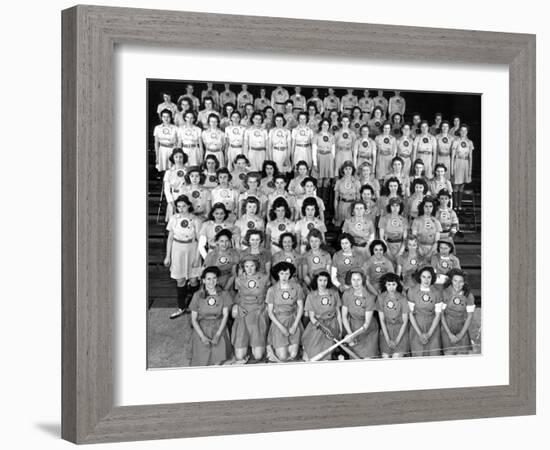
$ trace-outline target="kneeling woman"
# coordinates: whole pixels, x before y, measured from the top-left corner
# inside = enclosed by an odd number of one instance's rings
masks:
[[[475,309],[474,297],[470,291],[468,286],[465,282],[465,273],[458,269],[453,269],[448,272],[448,277],[443,294],[443,306],[441,339],[444,355],[468,354],[471,349],[469,329],[472,322]]]
[[[274,349],[277,359],[282,362],[292,360],[297,357],[303,331],[301,320],[304,309],[304,298],[302,289],[298,283],[290,280],[295,271],[295,267],[291,264],[286,262],[280,262],[275,265],[272,270],[272,276],[276,283],[268,289],[266,300],[269,316],[272,322],[268,335],[268,344]]]
[[[403,288],[399,276],[393,273],[387,273],[381,277],[380,282],[381,293],[377,297],[377,308],[381,329],[379,338],[380,344],[380,351],[383,358],[390,358],[401,357],[409,352],[409,337],[407,331],[409,312],[409,308],[406,296],[402,292]]]
[[[215,247],[207,255],[204,262],[204,267],[209,267],[216,266],[220,270],[220,274],[218,278],[218,283],[224,291],[231,292],[233,288],[234,283],[237,273],[237,267],[240,259],[238,251],[231,247],[232,237],[232,232],[228,229],[223,229],[216,234],[214,239],[215,243]]]
[[[218,279],[220,272],[217,267],[207,267],[202,274],[203,286],[194,295],[190,305],[192,327],[193,325],[191,366],[221,365],[232,357],[232,351],[228,331],[226,327],[232,302],[228,293],[218,286]]]
[[[304,332],[302,341],[303,349],[303,359],[306,361],[327,349],[333,344],[333,340],[326,335],[330,334],[337,339],[342,335],[342,322],[340,309],[341,305],[340,297],[332,285],[328,272],[323,271],[315,275],[311,286],[311,290],[306,299],[305,306],[305,310],[309,317],[310,321]],[[327,354],[323,359],[330,359],[331,354]]]
[[[360,328],[364,331],[348,344],[353,347],[353,351],[362,358],[373,358],[378,356],[379,351],[378,344],[379,326],[373,315],[375,308],[375,296],[370,293],[365,287],[365,278],[362,271],[354,270],[349,273],[351,288],[345,291],[342,298],[342,322],[348,336]]]
[[[248,359],[248,347],[251,347],[252,354],[257,362],[264,358],[269,320],[267,315],[265,299],[269,281],[269,275],[259,272],[260,260],[252,255],[247,255],[241,263],[243,273],[236,279],[235,286],[237,293],[232,311],[233,321],[231,341],[235,350],[235,357],[238,363],[245,363]]]
[[[433,285],[435,282],[435,272],[431,266],[425,266],[416,273],[416,279],[419,284],[409,289],[407,295],[410,311],[409,317],[411,324],[409,335],[411,352],[411,356],[436,356],[441,354],[440,319],[442,308],[440,293]]]

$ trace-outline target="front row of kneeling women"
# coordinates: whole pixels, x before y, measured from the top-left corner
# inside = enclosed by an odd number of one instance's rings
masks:
[[[245,363],[252,357],[256,361],[268,360],[279,362],[298,360],[330,359],[334,354],[327,351],[335,342],[358,331],[347,343],[354,357],[362,358],[467,354],[471,350],[468,332],[475,308],[473,295],[469,292],[464,273],[458,269],[451,270],[442,288],[434,286],[436,275],[431,266],[422,267],[415,274],[418,284],[404,292],[399,275],[387,272],[379,280],[379,294],[375,297],[367,287],[364,271],[352,269],[347,275],[349,287],[341,294],[333,287],[329,273],[323,269],[314,275],[307,296],[295,276],[295,265],[285,261],[277,262],[271,270],[271,276],[260,271],[260,259],[254,255],[246,255],[241,261],[242,273],[235,278],[235,297],[220,282],[221,272],[217,266],[208,266],[202,273],[202,286],[193,296],[190,306],[193,329],[191,366],[214,365],[230,362]]]

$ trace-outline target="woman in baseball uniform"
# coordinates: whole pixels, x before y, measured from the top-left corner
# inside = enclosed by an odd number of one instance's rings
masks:
[[[235,238],[236,248],[246,248],[248,244],[245,238],[248,230],[257,230],[264,231],[264,218],[258,214],[260,207],[260,202],[256,197],[250,196],[244,201],[244,212],[240,218],[235,223]]]
[[[420,134],[415,138],[413,146],[413,160],[420,159],[424,162],[425,168],[425,176],[430,180],[433,176],[433,169],[434,169],[437,151],[437,142],[435,137],[429,133],[429,123],[425,120],[421,122],[420,129]]]
[[[174,123],[177,127],[181,127],[186,123],[184,118],[186,113],[193,110],[192,102],[189,98],[185,97],[180,97],[178,100],[178,105],[176,113],[174,115]]]
[[[364,122],[368,121],[371,117],[374,106],[374,100],[369,97],[369,90],[365,89],[363,92],[363,96],[358,101],[358,105],[362,111],[362,117]]]
[[[240,126],[241,125],[248,129],[252,124],[252,118],[254,111],[255,111],[253,105],[250,103],[246,103],[242,112],[242,117],[240,122]]]
[[[232,246],[232,233],[230,229],[223,228],[214,237],[214,245],[204,259],[204,266],[209,267],[216,266],[220,272],[218,279],[218,285],[225,291],[233,293],[234,284],[237,274],[237,268],[240,258],[238,253]]]
[[[189,199],[186,195],[180,195],[175,201],[176,212],[170,219],[165,230],[169,232],[166,245],[166,255],[164,261],[164,265],[170,268],[170,275],[172,279],[176,280],[177,286],[177,299],[178,309],[169,317],[173,319],[180,316],[186,311],[188,304],[188,294],[192,291],[190,285],[197,286],[197,279],[200,268],[200,255],[197,249],[197,242],[199,234],[201,222],[193,213],[193,206]]]
[[[387,214],[387,207],[391,199],[396,198],[402,201],[403,199],[403,193],[401,184],[397,178],[391,177],[385,181],[380,198],[379,197],[378,205],[381,216]]]
[[[217,177],[218,185],[211,190],[211,200],[212,204],[218,203],[222,203],[228,211],[229,215],[228,221],[231,223],[235,223],[237,216],[238,202],[239,192],[231,186],[232,176],[227,168],[225,167],[217,170]]]
[[[182,148],[188,157],[188,164],[191,166],[200,166],[203,162],[203,144],[201,136],[202,131],[199,127],[195,125],[196,117],[195,113],[192,111],[187,111],[184,116],[184,124],[177,129],[177,147]]]
[[[341,301],[337,291],[333,288],[329,274],[323,271],[314,276],[312,283],[310,293],[307,295],[305,303],[305,312],[308,316],[310,321],[305,330],[302,338],[303,354],[303,358],[306,362],[311,358],[328,349],[335,342],[328,336],[332,336],[337,339],[341,336],[343,328],[341,314]],[[332,354],[328,353],[322,360],[331,359]]]
[[[280,262],[273,267],[271,274],[276,283],[267,290],[266,301],[268,309],[268,314],[271,320],[271,325],[269,329],[267,341],[270,346],[274,349],[277,359],[282,362],[293,360],[297,357],[303,331],[301,320],[304,309],[304,294],[302,289],[298,283],[290,279],[295,272],[295,268],[292,264],[285,262]]]
[[[243,183],[246,190],[239,195],[239,207],[238,216],[240,217],[246,212],[245,203],[248,198],[254,198],[258,200],[259,208],[256,214],[260,216],[264,217],[267,212],[267,196],[259,189],[261,178],[260,172],[248,172]]]
[[[362,112],[360,107],[355,105],[352,109],[351,114],[351,118],[350,127],[351,129],[356,135],[358,137],[361,135],[360,130],[362,126],[366,125],[364,121],[362,119]]]
[[[376,231],[376,226],[380,214],[379,209],[377,205],[374,187],[368,184],[366,184],[361,187],[360,192],[360,200],[365,206],[365,217],[370,219],[374,223]]]
[[[403,288],[399,276],[393,273],[388,273],[380,278],[380,287],[381,293],[377,296],[376,305],[381,329],[379,335],[380,351],[383,358],[393,358],[405,356],[409,351],[409,335],[408,330],[409,312],[410,312],[407,298],[402,292]]]
[[[328,118],[330,122],[330,131],[335,137],[341,127],[340,118],[338,111],[334,110],[330,110],[328,113]]]
[[[318,176],[319,182],[320,197],[328,204],[330,192],[329,193],[331,180],[334,176],[335,144],[335,138],[330,132],[330,123],[328,119],[322,119],[319,124],[318,133],[314,136],[312,146],[314,170]]]
[[[445,284],[445,288],[443,291],[443,312],[441,318],[442,326],[441,335],[441,339],[444,355],[468,354],[471,350],[471,345],[469,333],[469,329],[472,322],[475,309],[475,301],[473,296],[466,281],[464,272],[458,269],[452,269],[448,274],[448,279]]]
[[[335,172],[339,173],[343,164],[348,161],[353,164],[353,150],[356,139],[355,133],[353,133],[349,127],[350,123],[349,115],[344,115],[341,120],[341,129],[335,133]]]
[[[455,211],[451,209],[450,202],[451,196],[450,192],[445,189],[441,189],[437,195],[439,205],[435,217],[441,224],[442,230],[440,234],[440,239],[449,241],[452,243],[455,235],[459,229],[459,222],[458,217]]]
[[[419,178],[412,181],[411,188],[411,195],[406,201],[405,214],[411,222],[419,216],[419,205],[424,199],[428,192],[428,186],[426,182],[423,178]]]
[[[243,154],[244,135],[246,128],[240,124],[241,116],[238,111],[234,111],[231,115],[231,124],[226,127],[225,132],[225,138],[226,140],[225,145],[227,157],[227,165],[230,171],[234,169],[235,158],[239,155]]]
[[[207,267],[202,274],[203,285],[194,295],[190,305],[192,326],[194,331],[192,337],[192,354],[190,366],[198,366],[219,365],[232,358],[232,351],[227,324],[232,301],[229,294],[218,285],[218,279],[220,272],[217,267]]]
[[[440,239],[440,234],[442,230],[441,224],[435,217],[435,211],[437,204],[437,200],[431,196],[426,196],[418,207],[419,216],[415,219],[413,221],[411,228],[412,234],[418,237],[419,245],[419,253],[428,260],[430,259],[437,249],[437,243]]]
[[[163,189],[167,204],[165,220],[167,222],[174,213],[175,209],[174,201],[180,194],[182,192],[185,185],[185,166],[187,162],[187,157],[182,149],[175,148],[169,158],[171,165],[170,169],[166,170],[163,179]]]
[[[324,98],[323,102],[325,114],[328,115],[331,111],[335,111],[337,114],[340,110],[340,99],[336,96],[334,88],[328,88],[328,95]]]
[[[416,272],[416,280],[418,284],[410,288],[407,293],[407,297],[410,311],[409,316],[411,326],[409,332],[411,356],[415,357],[424,356],[437,356],[441,354],[441,346],[440,323],[442,308],[441,295],[440,291],[433,286],[436,277],[433,268],[429,266],[425,266]]]
[[[365,163],[369,163],[371,167],[376,167],[377,155],[377,147],[375,141],[369,137],[369,130],[366,125],[362,125],[359,130],[358,138],[354,146],[353,159],[356,167],[358,167]]]
[[[453,178],[454,190],[456,193],[456,208],[460,211],[462,208],[462,198],[464,189],[464,185],[471,182],[472,169],[473,163],[473,156],[474,144],[468,137],[468,125],[462,124],[459,130],[459,136],[453,142],[451,149],[452,154],[451,159],[451,163]]]
[[[319,127],[319,123],[321,119],[316,103],[307,103],[307,126],[311,129],[314,134],[318,131]]]
[[[452,185],[447,176],[447,168],[443,163],[439,163],[435,165],[434,172],[434,177],[431,181],[429,185],[429,189],[432,195],[438,196],[439,191],[444,189],[449,192],[453,192]]]
[[[344,221],[342,228],[342,232],[352,236],[358,253],[360,253],[365,259],[368,258],[368,245],[375,239],[376,235],[375,223],[371,215],[367,215],[366,207],[364,202],[360,200],[355,202],[351,206],[351,216]]]
[[[225,167],[225,145],[226,137],[224,132],[219,129],[219,117],[215,114],[210,114],[208,117],[208,128],[202,132],[202,139],[205,151],[205,158],[209,155],[215,156],[218,160],[221,167]]]
[[[444,120],[441,124],[441,133],[436,136],[437,147],[436,162],[438,164],[443,164],[449,172],[451,169],[451,151],[452,143],[455,137],[449,133],[449,122]],[[449,173],[449,176],[452,177],[452,173]]]
[[[233,229],[233,224],[228,221],[229,213],[223,203],[214,203],[208,216],[208,220],[204,221],[201,226],[199,239],[198,240],[198,250],[204,260],[206,258],[208,253],[212,251],[216,248],[216,237],[219,232],[223,230],[229,230],[231,233]]]
[[[387,246],[384,241],[378,239],[371,242],[369,246],[369,250],[371,257],[363,264],[363,270],[367,277],[366,282],[367,288],[376,296],[379,292],[379,282],[381,277],[386,273],[394,272],[394,265],[387,256]]]
[[[302,218],[296,222],[295,228],[295,232],[297,236],[300,247],[301,253],[305,252],[306,247],[308,240],[308,236],[311,230],[315,229],[319,230],[323,243],[325,239],[324,237],[327,230],[325,223],[319,218],[320,211],[317,201],[313,198],[310,197],[305,199],[302,205]]]
[[[161,110],[160,116],[162,121],[161,125],[156,125],[153,132],[156,158],[156,167],[159,172],[167,171],[171,166],[169,159],[173,150],[177,143],[177,127],[171,123],[172,121],[172,111],[168,109]]]
[[[252,126],[245,131],[244,136],[244,144],[243,149],[244,153],[248,158],[250,162],[250,168],[254,171],[260,171],[262,167],[263,162],[266,158],[266,154],[268,134],[266,130],[262,128],[263,115],[259,112],[254,112],[252,116]]]
[[[210,154],[205,157],[203,172],[204,178],[204,187],[211,191],[213,189],[218,186],[217,171],[220,166],[220,164],[217,158],[214,154]]]
[[[298,114],[298,126],[292,130],[291,134],[292,138],[291,159],[293,164],[299,161],[306,161],[306,162],[310,168],[312,164],[312,142],[314,134],[312,130],[307,125],[307,114],[303,111]]]
[[[277,198],[273,203],[269,213],[269,221],[266,226],[266,239],[267,245],[271,248],[272,254],[280,250],[281,250],[279,242],[280,242],[280,236],[284,233],[289,233],[294,234],[295,228],[295,223],[290,220],[291,214],[290,208],[287,202],[282,198]]]
[[[449,131],[449,134],[454,138],[459,136],[460,134],[461,120],[459,116],[455,115],[454,117],[453,115],[453,125]]]
[[[289,194],[294,196],[297,198],[304,196],[305,191],[301,183],[308,177],[309,172],[309,168],[308,164],[304,161],[298,161],[295,166],[295,176],[290,181],[288,186],[288,190]]]
[[[236,279],[235,284],[236,294],[232,311],[234,322],[232,326],[231,341],[234,347],[236,363],[244,363],[248,361],[248,350],[250,346],[254,360],[259,361],[264,359],[269,321],[265,300],[269,284],[269,275],[260,271],[260,260],[252,255],[247,255],[241,262],[241,273]]]
[[[242,262],[249,254],[255,257],[260,261],[260,271],[268,274],[271,267],[271,260],[272,256],[271,252],[264,244],[264,232],[258,229],[250,229],[245,233],[244,241],[246,248],[240,251],[240,258]]]
[[[280,235],[279,240],[279,245],[280,250],[272,254],[272,266],[276,265],[279,262],[285,261],[294,265],[297,270],[293,277],[302,280],[301,269],[301,256],[297,250],[297,239],[294,233],[285,232]]]
[[[244,184],[247,176],[248,171],[247,167],[249,163],[248,160],[244,154],[240,154],[235,157],[233,164],[233,170],[231,173],[231,185],[239,194],[239,195],[246,191]]]
[[[389,122],[385,122],[382,129],[382,133],[375,138],[377,153],[375,174],[382,184],[387,174],[391,173],[391,166],[393,158],[396,156],[397,148],[397,141],[395,137],[391,135],[391,125]]]
[[[262,126],[265,130],[269,132],[271,129],[275,127],[275,122],[274,117],[275,113],[274,109],[270,106],[267,106],[262,110],[264,114],[264,119],[262,125]]]
[[[211,203],[211,199],[210,190],[204,187],[205,177],[199,166],[191,166],[187,168],[187,173],[185,177],[186,181],[186,185],[183,189],[183,193],[189,198],[193,206],[193,210],[195,215],[203,219],[207,218],[210,211]]]
[[[237,107],[241,113],[242,113],[245,107],[245,105],[249,104],[253,107],[251,108],[254,109],[253,105],[254,101],[254,98],[252,94],[248,91],[248,87],[246,83],[241,85],[242,90],[241,91],[237,96]]]
[[[382,130],[382,124],[384,123],[383,112],[380,107],[376,106],[373,110],[372,117],[367,122],[367,126],[369,127],[370,137],[374,139],[377,136],[381,134]]]
[[[282,174],[277,174],[274,178],[275,188],[273,192],[268,196],[268,211],[272,206],[274,201],[278,198],[282,198],[286,201],[290,208],[291,212],[291,219],[296,220],[297,213],[296,212],[296,198],[287,191],[285,190],[286,182],[285,176]]]
[[[291,151],[291,132],[286,127],[285,129],[286,121],[282,114],[276,114],[274,119],[275,123],[275,127],[270,130],[268,135],[267,158],[274,161],[277,165],[278,171],[285,174],[292,170],[290,159]]]
[[[324,243],[323,236],[320,230],[312,228],[308,235],[307,240],[308,244],[305,252],[302,257],[302,274],[304,283],[308,288],[310,286],[315,274],[324,271],[331,273],[331,257],[328,251],[324,250]]]
[[[439,240],[437,243],[437,252],[431,258],[430,264],[435,271],[436,275],[436,281],[435,286],[442,289],[448,278],[448,273],[453,269],[461,269],[460,261],[454,254],[454,245],[450,242],[443,240]]]
[[[395,156],[391,161],[391,171],[384,177],[384,182],[391,178],[395,178],[399,181],[401,188],[403,197],[406,198],[410,196],[410,186],[409,175],[403,171],[404,161],[399,156]]]
[[[391,135],[398,139],[402,136],[402,132],[403,120],[402,115],[399,113],[394,113],[391,117]]]
[[[285,102],[290,98],[288,90],[281,86],[277,86],[275,90],[271,93],[271,105],[274,109],[276,113],[283,113],[285,109]]]
[[[373,171],[374,166],[369,163],[365,162],[358,167],[357,172],[359,176],[359,179],[361,186],[370,185],[373,191],[373,199],[378,198],[380,193],[380,184],[378,180],[377,180]]]
[[[364,262],[365,258],[364,254],[355,247],[355,241],[352,235],[344,232],[338,238],[338,242],[341,249],[335,253],[332,258],[331,280],[333,285],[342,293],[350,288],[348,273],[354,270],[360,270]]]
[[[224,133],[226,129],[226,128],[232,124],[232,120],[231,119],[232,115],[235,111],[235,105],[230,103],[227,104],[223,106],[223,114],[221,118],[220,119],[220,128]]]
[[[379,352],[378,338],[379,330],[378,324],[374,316],[374,312],[376,308],[376,297],[365,288],[365,277],[362,271],[356,270],[350,272],[349,276],[351,288],[345,291],[342,297],[342,320],[344,328],[348,336],[359,329],[365,330],[349,343],[355,353],[362,358],[374,358],[378,356]]]
[[[354,94],[354,90],[352,89],[346,89],[347,93],[341,98],[341,113],[350,115],[352,111],[353,107],[357,106],[358,104],[358,100],[356,96]]]
[[[304,190],[304,194],[296,199],[296,215],[295,219],[298,220],[302,217],[302,206],[305,199],[309,198],[313,198],[317,202],[319,209],[319,217],[321,221],[325,221],[325,206],[324,202],[321,198],[317,196],[317,180],[312,177],[306,177],[301,183]]]
[[[413,145],[414,141],[411,135],[411,127],[409,123],[404,123],[401,129],[401,136],[397,140],[397,151],[396,156],[399,156],[403,161],[403,173],[409,177],[411,173],[412,160],[411,158],[413,150]]]
[[[266,96],[266,90],[264,87],[260,88],[260,96],[255,99],[253,105],[254,105],[254,109],[258,111],[264,111],[265,108],[270,105],[270,101]]]
[[[427,183],[429,180],[426,175],[425,166],[425,165],[422,159],[417,159],[413,161],[412,170],[412,175],[410,176],[411,192],[415,192],[412,189],[412,184],[414,180],[419,179],[423,180]],[[428,190],[426,190],[427,194]]]
[[[405,252],[397,258],[397,267],[396,274],[402,277],[405,289],[409,289],[417,284],[416,280],[414,276],[419,268],[426,264],[425,260],[418,252],[418,241],[416,236],[409,234],[407,238],[407,251]]]
[[[340,176],[334,187],[335,194],[334,205],[335,216],[333,220],[335,225],[339,226],[343,223],[345,219],[351,216],[351,204],[355,201],[359,199],[360,183],[355,177],[355,168],[352,161],[345,161],[342,165],[339,171]]]
[[[408,221],[403,215],[404,205],[401,199],[395,197],[390,199],[386,208],[387,214],[382,216],[379,223],[379,233],[380,239],[386,242],[388,249],[387,257],[395,264],[398,257],[402,255],[405,250],[405,243],[407,238],[408,228]]]
[[[275,186],[274,177],[279,174],[277,166],[275,162],[271,160],[265,160],[262,165],[260,185],[260,191],[269,197],[270,194],[274,192]]]

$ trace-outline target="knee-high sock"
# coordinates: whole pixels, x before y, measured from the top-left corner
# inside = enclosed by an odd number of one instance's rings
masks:
[[[179,308],[181,309],[185,309],[186,307],[186,302],[187,286],[185,285],[183,286],[178,286],[177,289],[177,303]]]

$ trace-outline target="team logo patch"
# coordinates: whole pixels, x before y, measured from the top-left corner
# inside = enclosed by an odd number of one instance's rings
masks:
[[[414,258],[413,257],[410,261],[410,264],[414,266],[417,265],[417,260]]]
[[[248,288],[252,289],[256,287],[257,285],[256,281],[254,280],[249,280],[248,283]]]
[[[363,147],[366,148],[368,147],[368,143],[367,141],[363,141],[362,144]]]
[[[253,229],[255,225],[256,224],[252,221],[248,221],[247,226],[248,229]]]
[[[323,140],[324,142],[328,142],[329,141],[329,137],[327,136],[323,136]]]
[[[447,268],[449,267],[449,263],[446,261],[442,261],[441,265],[442,265],[443,268]]]
[[[349,138],[349,134],[345,132],[346,133],[342,133],[344,134],[342,135],[344,139],[348,139]]]
[[[290,292],[286,291],[283,291],[282,294],[282,298],[286,300],[288,300],[290,297]]]
[[[460,305],[461,303],[461,301],[459,297],[455,297],[453,300],[453,303],[456,305]]]
[[[362,230],[363,226],[362,223],[357,222],[355,226],[357,230]]]
[[[192,131],[190,130],[186,130],[185,133],[186,136],[190,136],[192,135]]]
[[[239,132],[238,128],[233,128],[233,134],[235,134],[235,135],[239,133]]]
[[[405,140],[403,143],[404,146],[407,147],[410,145],[409,142],[410,141]]]
[[[448,143],[448,139],[447,137],[443,137],[442,140],[444,144],[447,144]]]
[[[450,215],[448,212],[445,211],[440,213],[442,214],[440,215],[441,219],[445,220],[449,219]]]
[[[424,294],[422,297],[422,300],[425,302],[429,302],[431,298],[430,297],[428,294]]]
[[[225,189],[222,189],[220,193],[221,197],[226,198],[228,198],[230,195],[229,191]]]
[[[278,226],[278,230],[281,231],[287,230],[286,229],[286,225],[284,224],[279,224]]]
[[[216,180],[216,176],[214,175],[210,175],[209,177],[209,181],[211,182],[215,182]]]
[[[222,226],[218,225],[216,225],[214,230],[216,234],[222,230],[223,228]]]
[[[210,306],[214,306],[216,303],[216,299],[213,297],[209,297],[207,301],[208,305]]]
[[[429,141],[429,139],[425,137],[423,139],[423,143],[428,143]]]
[[[401,225],[401,221],[400,223],[399,219],[395,218],[391,220],[391,225],[395,227],[399,226]]]
[[[255,131],[254,134],[255,137],[259,137],[260,135],[260,131]]]
[[[277,133],[278,138],[279,137],[282,137],[283,135],[282,131],[279,130]]]
[[[285,262],[292,263],[292,258],[288,257],[284,260],[287,261]]]
[[[312,260],[314,264],[319,264],[321,260],[319,256],[314,256]]]
[[[333,132],[336,132],[338,130],[338,126],[337,125],[333,125],[331,129],[332,129]]]
[[[466,142],[462,141],[464,142],[461,142],[461,146],[462,148],[466,148],[467,145]]]
[[[225,256],[221,256],[219,259],[219,263],[223,265],[227,264],[228,262],[228,258]]]
[[[382,268],[379,266],[378,265],[375,269],[376,274],[377,273],[381,273],[382,272]]]
[[[184,175],[184,171],[182,170],[178,170],[176,173],[178,177],[183,177]]]
[[[240,173],[238,177],[240,180],[244,180],[246,178],[246,174],[244,173]]]
[[[360,124],[356,122],[354,125],[354,127],[358,129],[360,126]]]
[[[345,189],[349,189],[347,190],[351,189],[352,185],[350,182],[346,182],[344,185]]]
[[[384,138],[384,142],[385,144],[389,144],[390,140],[389,142],[389,138],[385,137],[387,138]]]
[[[211,133],[211,139],[216,139],[217,138],[217,134],[215,133]]]
[[[380,127],[381,123],[382,122],[376,121],[375,124],[376,127]]]
[[[180,224],[182,226],[180,227],[187,228],[189,225],[189,221],[187,219],[183,219]]]
[[[306,132],[305,134],[305,130],[300,130],[300,134],[301,136],[305,136]]]
[[[168,128],[163,128],[163,134],[170,134],[170,129]]]
[[[327,297],[322,297],[321,302],[321,304],[325,306],[329,304],[329,298]]]
[[[310,223],[307,224],[308,231],[309,230],[310,230],[314,228],[314,224],[310,222]]]
[[[198,191],[193,191],[191,195],[192,195],[192,197],[196,199],[200,197],[200,192]]]
[[[343,261],[345,265],[350,265],[351,263],[351,259],[348,257],[346,257]]]
[[[431,229],[433,226],[432,222],[430,221],[425,221],[424,225],[426,229]]]
[[[391,300],[387,302],[386,306],[390,309],[394,309],[395,307],[395,305],[393,301]]]
[[[273,188],[275,187],[275,183],[273,181],[269,181],[267,184],[267,185],[269,188]]]
[[[361,306],[362,304],[362,298],[358,297],[355,297],[355,302],[356,306]]]

